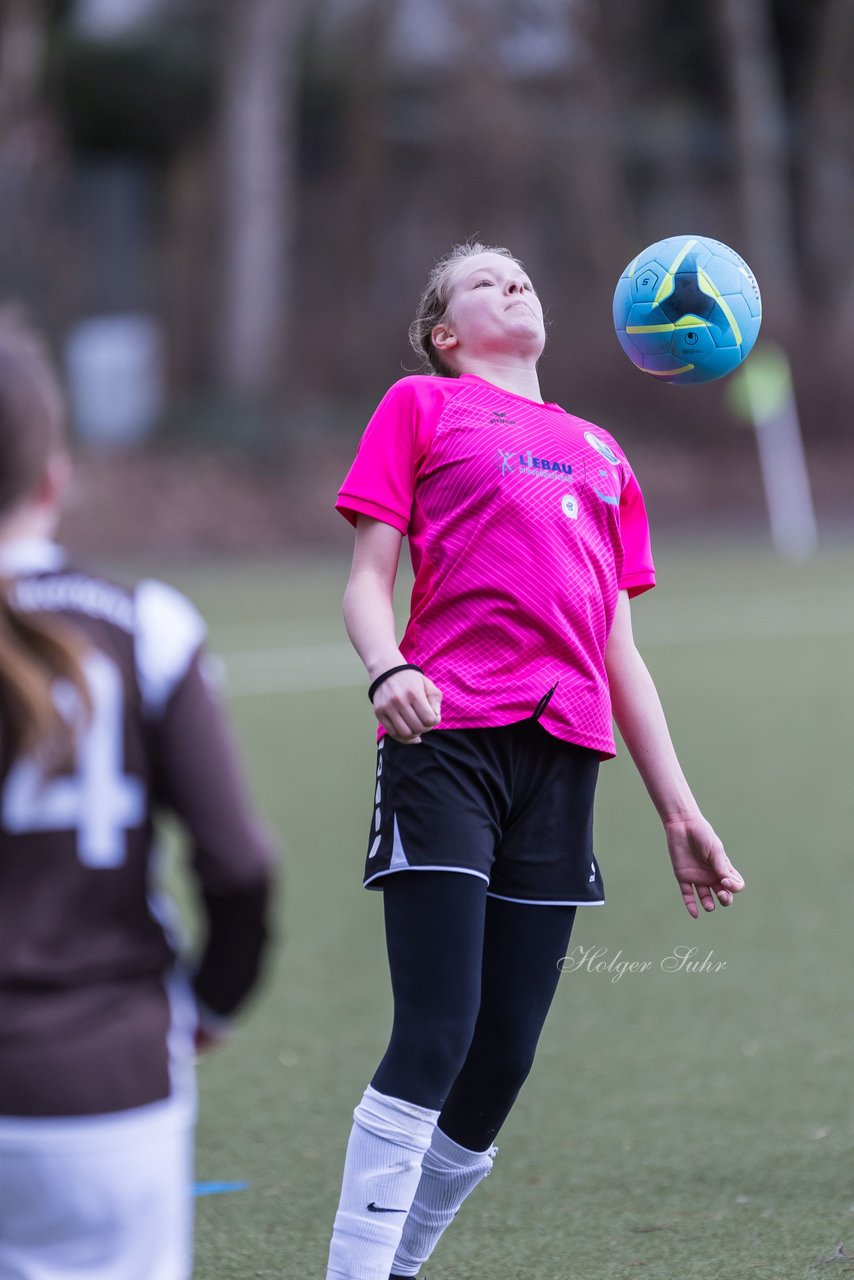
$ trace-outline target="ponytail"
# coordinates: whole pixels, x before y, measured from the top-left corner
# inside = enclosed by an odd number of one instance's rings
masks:
[[[2,754],[7,764],[24,755],[34,755],[47,769],[59,769],[73,760],[75,730],[91,714],[91,697],[82,665],[86,645],[72,630],[49,615],[19,611],[10,598],[11,583],[0,580],[0,733],[2,737]],[[62,715],[54,696],[54,684],[58,679],[70,684],[78,695],[81,711],[77,725]]]
[[[78,695],[79,719],[85,722],[91,712],[91,700],[83,668],[84,644],[67,625],[53,615],[22,610],[15,607],[14,581],[0,579],[0,754],[5,768],[20,755],[34,755],[47,769],[57,769],[72,761],[76,726],[54,687],[58,680],[71,685]],[[53,459],[65,451],[65,406],[60,382],[42,337],[15,311],[0,307],[0,523],[39,488]]]

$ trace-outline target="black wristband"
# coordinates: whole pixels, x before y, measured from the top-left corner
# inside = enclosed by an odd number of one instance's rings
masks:
[[[389,678],[399,672],[406,670],[414,670],[423,673],[420,667],[415,664],[405,663],[394,667],[386,671],[376,678],[371,685],[368,691],[369,700],[373,705],[374,696],[379,687]]]

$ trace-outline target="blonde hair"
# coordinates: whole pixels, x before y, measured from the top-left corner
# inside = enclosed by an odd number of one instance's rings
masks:
[[[451,297],[451,283],[457,267],[468,258],[485,253],[493,253],[509,259],[522,268],[523,264],[505,247],[488,245],[473,241],[457,245],[433,266],[418,304],[415,317],[409,329],[410,344],[426,369],[435,374],[446,376],[457,376],[456,371],[448,366],[432,342],[432,329],[447,318]]]

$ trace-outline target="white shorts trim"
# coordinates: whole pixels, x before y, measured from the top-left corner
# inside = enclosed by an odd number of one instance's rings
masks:
[[[397,867],[390,867],[378,872],[363,882],[364,887],[386,876],[406,871],[440,871],[474,876],[483,880],[489,885],[489,879],[485,874],[473,869],[456,867],[445,865],[405,865]],[[520,899],[498,894],[487,890],[487,897],[523,905],[538,906],[559,906],[596,907],[605,905],[605,899],[595,901],[559,900],[542,900]]]
[[[369,878],[363,881],[363,887],[366,887],[374,881],[383,877],[405,871],[417,872],[422,871],[440,871],[474,876],[483,880],[488,884],[489,880],[488,876],[476,870],[445,865],[416,865],[406,864],[398,866],[391,866],[376,873]]]
[[[549,906],[553,905],[583,907],[591,906],[593,907],[605,905],[605,900],[590,901],[556,900],[521,899],[504,896],[488,891],[487,896],[496,899],[523,905],[538,906]]]

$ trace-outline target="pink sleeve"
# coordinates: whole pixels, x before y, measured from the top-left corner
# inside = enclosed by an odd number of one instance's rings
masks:
[[[418,385],[424,378],[406,378],[394,384],[385,395],[366,428],[355,459],[341,487],[335,507],[354,527],[359,514],[364,514],[391,525],[403,534],[408,533],[418,466],[429,442],[430,420],[424,412]]]
[[[649,528],[643,496],[634,474],[630,473],[628,481],[622,491],[620,503],[620,525],[624,554],[623,566],[619,582],[619,589],[628,591],[631,598],[655,586],[655,571],[652,557]]]

